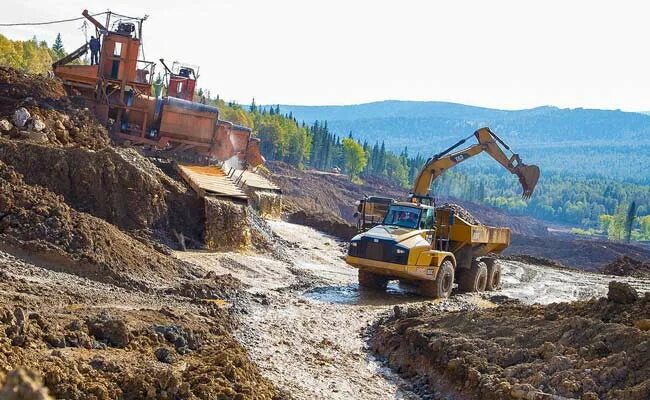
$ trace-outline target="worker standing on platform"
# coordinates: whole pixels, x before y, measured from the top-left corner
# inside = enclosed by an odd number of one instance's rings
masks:
[[[99,39],[92,36],[89,42],[89,45],[91,53],[91,65],[99,64],[99,59],[100,43]]]

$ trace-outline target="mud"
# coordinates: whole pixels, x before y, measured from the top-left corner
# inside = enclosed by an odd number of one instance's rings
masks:
[[[15,254],[27,257],[57,271],[63,271],[103,282],[108,282],[127,287],[144,287],[149,282],[164,282],[173,277],[191,277],[194,268],[187,264],[168,257],[137,241],[103,220],[73,210],[58,196],[42,187],[27,185],[20,174],[16,173],[13,168],[0,161],[0,248]]]
[[[381,316],[398,314],[402,319],[429,313],[438,317],[457,312],[472,312],[506,306],[524,309],[530,307],[536,310],[543,307],[531,304],[583,300],[606,295],[611,277],[562,268],[556,268],[517,261],[502,260],[504,290],[479,296],[456,293],[447,301],[428,301],[391,282],[386,292],[360,291],[356,283],[356,269],[347,266],[344,261],[345,244],[310,228],[279,221],[270,221],[269,225],[284,241],[288,258],[284,261],[267,253],[221,254],[184,252],[177,255],[219,274],[229,273],[244,282],[251,299],[239,314],[240,325],[236,334],[266,377],[297,399],[357,399],[395,398],[410,399],[429,398],[420,381],[412,375],[401,376],[390,370],[368,348],[368,327]],[[633,325],[645,311],[641,308],[630,308],[620,314],[619,320]],[[442,391],[449,399],[466,392],[463,387],[460,393],[447,379],[441,379]],[[650,282],[618,277],[621,282],[633,283],[642,297],[650,288]],[[591,312],[586,308],[581,311],[572,311],[576,318]],[[613,309],[604,313],[612,320],[617,313]],[[420,349],[424,355],[429,351]]]
[[[245,205],[226,200],[222,200],[210,197],[205,197],[205,234],[204,238],[206,246],[212,250],[232,250],[248,248],[251,244],[251,229],[248,217],[248,210]]]
[[[611,275],[624,276],[629,276],[641,278],[650,278],[650,263],[639,261],[627,256],[623,256],[606,265],[602,269],[602,273]]]
[[[67,203],[77,210],[86,212],[126,230],[150,230],[162,240],[172,236],[171,232],[176,231],[196,240],[201,238],[203,225],[202,202],[192,190],[169,177],[153,164],[134,150],[108,147],[98,151],[77,148],[67,149],[24,142],[0,139],[0,159],[18,170],[29,184],[43,186],[56,193],[62,195]]]
[[[541,237],[533,236],[513,235],[511,246],[504,251],[503,255],[521,255],[545,258],[558,262],[566,266],[587,271],[600,271],[604,265],[608,264],[623,256],[628,256],[638,260],[650,260],[650,247],[642,244],[631,244],[620,242],[597,239],[587,239],[577,238],[573,235],[563,234],[552,234]]]
[[[650,293],[629,304],[622,304],[603,298],[573,303],[558,303],[544,306],[506,305],[496,308],[445,314],[428,311],[387,317],[378,322],[371,342],[374,350],[387,358],[389,364],[403,374],[414,377],[419,391],[430,398],[495,399],[529,399],[555,396],[559,398],[620,399],[644,399],[650,397],[650,365],[646,362],[650,354],[650,332],[637,328],[638,320],[650,316]]]
[[[54,398],[77,399],[195,399],[218,398],[277,399],[277,391],[270,382],[261,376],[246,354],[245,350],[229,333],[234,323],[227,305],[238,296],[239,290],[232,278],[210,276],[197,282],[197,287],[209,280],[210,292],[183,289],[174,293],[161,294],[154,291],[127,290],[117,286],[84,279],[65,273],[51,271],[0,252],[0,382],[2,398],[29,399],[50,399],[44,394],[48,393]],[[235,296],[208,301],[197,297],[216,296]]]

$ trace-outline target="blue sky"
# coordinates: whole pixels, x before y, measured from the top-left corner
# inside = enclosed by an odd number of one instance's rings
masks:
[[[230,0],[185,2],[161,0],[60,1],[55,8],[49,0],[4,0],[0,22],[40,21],[78,16],[85,7],[96,13],[107,9],[124,14],[150,16],[144,27],[144,50],[148,59],[180,60],[201,66],[199,85],[224,98],[247,104],[255,96],[257,103],[304,104],[350,104],[387,99],[451,101],[483,106],[512,109],[546,105],[634,110],[649,110],[650,72],[647,26],[650,5],[642,1],[502,1],[414,1],[294,0],[252,1]],[[29,38],[35,34],[51,43],[57,32],[61,32],[68,50],[76,48],[83,40],[78,21],[66,24],[24,28],[0,28],[0,33],[12,38]]]

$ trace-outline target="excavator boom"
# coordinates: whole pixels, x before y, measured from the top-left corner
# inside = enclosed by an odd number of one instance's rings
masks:
[[[448,169],[484,151],[486,152],[509,171],[517,176],[523,190],[522,196],[525,200],[530,198],[537,184],[540,174],[539,168],[535,165],[527,165],[523,163],[518,155],[513,153],[511,157],[506,156],[499,144],[509,151],[510,147],[488,128],[484,127],[478,130],[472,135],[462,140],[440,153],[429,159],[416,178],[412,193],[417,196],[423,197],[428,194],[432,182]],[[478,143],[459,151],[451,152],[467,141],[471,136],[475,136]]]

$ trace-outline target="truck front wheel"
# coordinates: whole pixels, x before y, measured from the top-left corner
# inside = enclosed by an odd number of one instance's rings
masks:
[[[444,261],[440,267],[435,280],[431,281],[423,281],[419,287],[419,293],[423,296],[433,298],[446,298],[450,296],[453,287],[454,277],[454,270],[452,262],[448,260]]]
[[[382,275],[376,274],[360,269],[358,271],[358,280],[360,288],[365,288],[381,290],[385,290],[388,284],[389,278]]]

